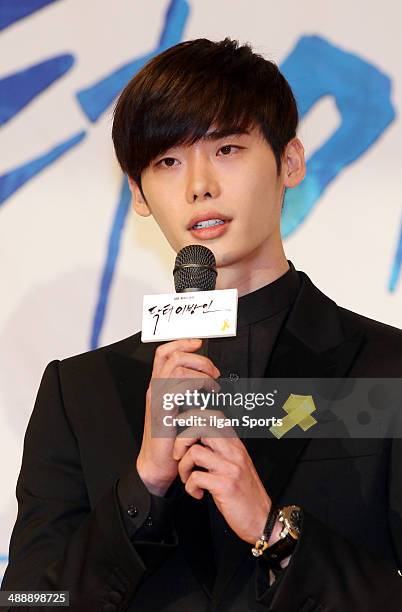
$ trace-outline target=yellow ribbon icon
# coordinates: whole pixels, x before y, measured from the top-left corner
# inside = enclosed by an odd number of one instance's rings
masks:
[[[297,425],[306,431],[318,422],[311,415],[316,409],[312,395],[306,396],[290,394],[283,407],[287,414],[282,420],[282,426],[270,426],[270,431],[276,438],[280,438]]]
[[[223,324],[221,328],[221,331],[226,331],[224,330],[229,329],[230,325],[227,319],[225,319]]]

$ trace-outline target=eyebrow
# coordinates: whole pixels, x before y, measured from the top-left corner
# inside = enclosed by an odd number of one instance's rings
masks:
[[[228,129],[217,129],[204,135],[201,139],[208,141],[213,141],[232,136],[237,135],[248,135],[249,131],[243,129],[237,128],[232,128]]]

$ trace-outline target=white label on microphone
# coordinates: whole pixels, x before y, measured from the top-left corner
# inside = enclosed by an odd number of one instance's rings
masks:
[[[141,338],[142,342],[166,341],[183,338],[209,338],[231,336],[236,336],[237,320],[237,311],[238,293],[237,289],[202,291],[166,294],[145,295],[143,299],[142,333]]]

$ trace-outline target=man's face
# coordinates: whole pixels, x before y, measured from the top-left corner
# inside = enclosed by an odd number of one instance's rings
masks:
[[[173,147],[153,160],[142,174],[141,179],[145,202],[136,184],[130,181],[134,197],[134,207],[139,214],[145,216],[152,214],[173,249],[177,252],[186,245],[203,244],[213,251],[219,268],[251,269],[269,265],[269,258],[274,256],[280,240],[280,227],[281,205],[285,186],[294,186],[287,183],[289,172],[286,154],[280,176],[278,176],[276,162],[272,150],[258,129],[254,128],[247,133],[235,134],[219,138],[205,137],[191,146],[183,145]],[[220,220],[220,223],[211,227],[203,227],[205,220]],[[300,146],[303,150],[301,143],[297,141],[294,147]],[[203,224],[193,228],[196,221]]]

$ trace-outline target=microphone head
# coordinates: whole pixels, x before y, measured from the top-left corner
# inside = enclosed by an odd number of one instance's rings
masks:
[[[175,265],[173,273],[174,278],[175,290],[179,293],[189,291],[206,291],[215,289],[217,273],[216,268],[216,261],[213,252],[205,246],[196,244],[198,245],[189,245],[180,250],[176,256]]]

